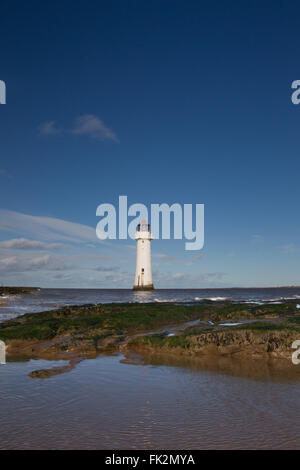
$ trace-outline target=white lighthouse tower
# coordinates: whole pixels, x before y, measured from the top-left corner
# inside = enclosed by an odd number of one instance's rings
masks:
[[[142,221],[142,223],[137,226],[137,230],[135,236],[137,244],[136,265],[136,270],[134,286],[133,290],[153,290],[152,272],[151,263],[151,242],[152,238],[150,230],[150,225],[146,221]]]

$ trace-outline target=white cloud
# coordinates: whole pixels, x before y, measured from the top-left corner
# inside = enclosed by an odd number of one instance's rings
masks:
[[[75,123],[73,128],[69,130],[64,129],[60,129],[56,126],[56,122],[54,121],[45,122],[38,127],[40,135],[55,135],[61,133],[65,133],[77,135],[83,135],[87,136],[91,138],[102,140],[111,140],[117,142],[119,141],[116,135],[110,128],[106,126],[102,120],[95,115],[91,114],[86,114],[76,118]]]
[[[39,241],[34,240],[30,240],[23,238],[17,238],[9,240],[8,240],[1,242],[0,243],[0,248],[17,249],[57,249],[62,247],[63,245],[59,243],[52,243],[50,244]]]
[[[117,142],[118,139],[115,133],[105,125],[103,121],[96,116],[91,114],[81,116],[76,119],[75,126],[70,132],[74,134],[82,135],[86,135],[92,138],[103,140],[112,140]]]

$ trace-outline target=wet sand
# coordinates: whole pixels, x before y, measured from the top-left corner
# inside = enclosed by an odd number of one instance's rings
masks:
[[[45,360],[11,363],[0,367],[1,394],[0,433],[0,449],[230,449],[300,449],[300,403],[299,380],[293,376],[277,377],[269,366],[259,366],[264,375],[255,372],[248,364],[231,366],[229,371],[227,361],[219,361],[216,365],[185,359],[179,361],[174,358],[144,358],[144,365],[124,363],[125,358],[119,355],[109,356],[101,355],[95,359],[83,361],[67,374],[57,375],[46,380],[37,379],[33,380],[27,375],[31,370],[65,365],[61,362],[53,363]]]

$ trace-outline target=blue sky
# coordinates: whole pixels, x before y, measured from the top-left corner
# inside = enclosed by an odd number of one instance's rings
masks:
[[[298,213],[300,190],[299,179],[299,151],[300,107],[291,103],[291,82],[300,78],[298,45],[300,6],[294,2],[264,1],[211,1],[94,2],[86,1],[69,2],[64,0],[44,3],[34,1],[7,3],[1,7],[1,58],[0,77],[7,85],[7,105],[0,105],[0,283],[65,287],[132,287],[135,267],[135,241],[98,241],[95,236],[97,205],[106,202],[117,204],[119,195],[127,195],[129,203],[205,203],[205,245],[201,252],[184,251],[184,241],[152,241],[154,282],[157,287],[209,287],[299,285],[299,244],[300,224]]]

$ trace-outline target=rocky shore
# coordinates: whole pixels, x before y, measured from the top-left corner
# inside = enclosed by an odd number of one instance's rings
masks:
[[[152,304],[104,304],[67,307],[52,311],[24,315],[0,324],[0,338],[7,344],[7,360],[27,360],[31,358],[41,358],[53,360],[66,360],[70,362],[65,366],[31,372],[30,376],[44,378],[71,370],[82,359],[94,358],[101,353],[113,352],[170,355],[178,357],[204,357],[211,358],[234,357],[269,358],[291,362],[292,344],[294,340],[300,339],[300,313],[296,302],[290,301],[282,304],[271,304],[259,305],[224,302],[215,303],[207,302],[200,305]]]
[[[264,329],[260,328],[261,324],[251,324],[251,330],[243,329],[232,329],[191,334],[186,334],[170,337],[164,337],[160,335],[145,336],[133,339],[128,343],[128,348],[132,350],[141,351],[177,354],[191,356],[207,355],[214,356],[227,356],[261,358],[269,356],[273,358],[290,359],[291,355],[291,345],[295,340],[300,338],[299,330],[289,328],[288,326],[268,331],[268,325],[264,323]]]

